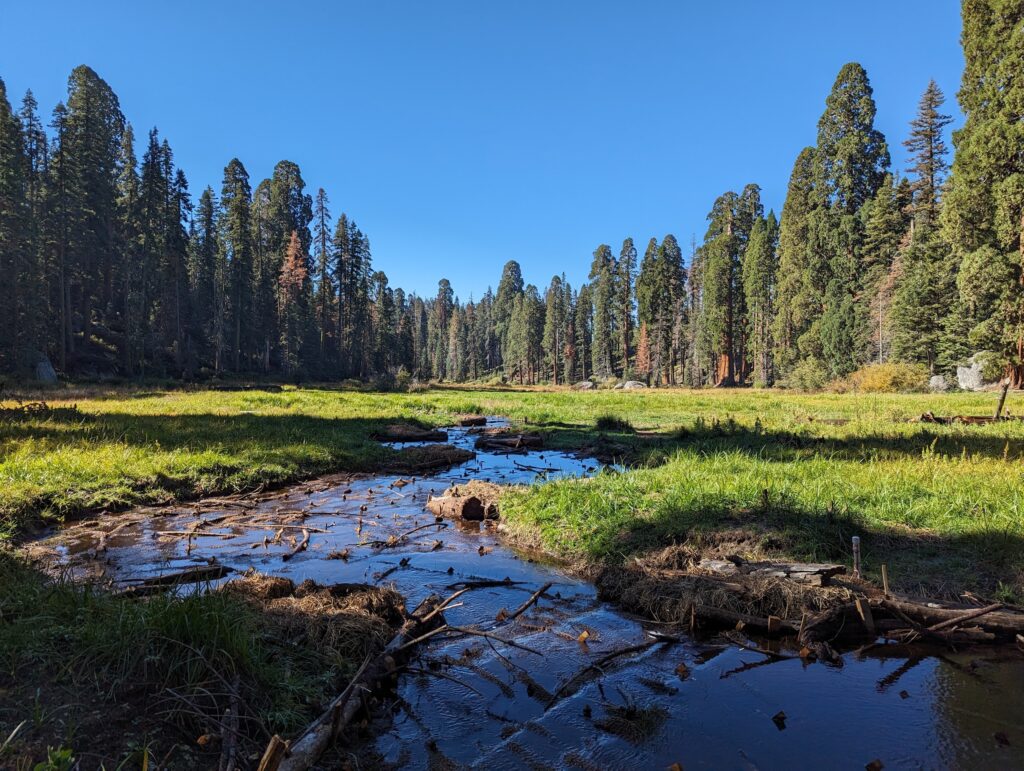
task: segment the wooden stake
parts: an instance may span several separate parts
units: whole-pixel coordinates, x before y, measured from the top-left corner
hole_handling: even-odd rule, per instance
[[[853,568],[853,577],[858,579],[861,578],[861,563],[860,540],[860,536],[853,536],[852,541],[853,559],[854,563]]]
[[[868,632],[872,635],[876,635],[876,629],[872,613],[869,605],[866,599],[859,597],[855,599],[855,605],[858,613]]]
[[[883,584],[883,588],[884,596],[889,597],[890,595],[889,579],[888,576],[887,565],[883,563],[881,566],[881,572]]]

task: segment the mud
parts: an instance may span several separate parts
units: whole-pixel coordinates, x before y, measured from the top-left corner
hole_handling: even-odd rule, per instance
[[[534,556],[506,549],[494,522],[439,522],[424,509],[429,496],[475,480],[504,484],[527,484],[555,477],[592,474],[597,463],[558,452],[515,447],[515,455],[476,450],[476,458],[430,476],[334,477],[251,500],[141,510],[67,528],[31,545],[34,555],[58,568],[123,587],[164,574],[212,564],[230,568],[235,576],[253,567],[263,574],[327,585],[347,583],[395,586],[411,609],[429,594],[445,595],[472,586],[445,614],[448,624],[483,630],[520,646],[471,635],[440,634],[420,646],[414,672],[402,676],[394,699],[353,748],[362,767],[522,769],[573,768],[773,768],[809,767],[862,768],[877,759],[887,768],[1024,767],[1024,658],[1005,652],[947,654],[886,644],[843,656],[839,667],[806,662],[783,642],[721,637],[697,640],[670,624],[643,622],[599,598],[594,585]],[[448,442],[470,452],[478,435],[463,427],[448,430]],[[548,582],[552,586],[515,619],[510,615]],[[664,643],[651,637],[651,631],[674,636]]]

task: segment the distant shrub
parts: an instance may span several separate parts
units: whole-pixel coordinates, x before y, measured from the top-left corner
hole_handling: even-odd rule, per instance
[[[981,364],[982,375],[983,381],[987,383],[1000,381],[1004,374],[1004,366],[999,356],[991,351],[982,351],[975,354],[968,362]]]
[[[604,415],[597,418],[595,422],[595,426],[598,431],[627,432],[631,432],[635,430],[628,420],[614,415]]]
[[[779,384],[785,388],[807,391],[820,390],[825,387],[829,380],[826,371],[825,365],[819,360],[812,357],[799,362]]]
[[[418,381],[412,381],[407,388],[408,393],[418,393],[425,392],[430,390],[430,383]]]
[[[850,374],[847,379],[852,391],[864,393],[896,393],[923,392],[928,390],[929,371],[923,365],[898,363],[867,365]]]
[[[397,391],[404,392],[408,392],[413,380],[411,373],[403,366],[398,371],[395,376],[394,386]]]

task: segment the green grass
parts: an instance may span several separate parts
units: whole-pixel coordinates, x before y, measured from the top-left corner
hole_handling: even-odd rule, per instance
[[[191,592],[181,596],[159,595],[142,601],[117,596],[99,588],[46,578],[8,551],[0,550],[0,731],[5,739],[23,720],[25,724],[0,759],[0,768],[15,757],[38,757],[43,747],[33,748],[33,741],[45,741],[46,745],[86,746],[117,758],[131,755],[128,738],[144,743],[148,738],[165,753],[172,742],[184,735],[188,747],[232,703],[229,694],[234,688],[241,698],[247,720],[258,720],[268,731],[286,733],[303,726],[338,689],[341,675],[350,674],[358,663],[359,652],[298,645],[273,633],[257,608],[226,592]],[[257,744],[262,737],[247,724],[245,731]]]
[[[586,447],[607,457],[621,457],[640,468],[583,482],[558,482],[508,494],[503,507],[509,527],[562,557],[611,564],[694,531],[759,525],[778,535],[779,549],[801,558],[846,559],[850,534],[862,535],[869,571],[886,561],[900,585],[950,589],[969,587],[1020,595],[1024,589],[1024,422],[974,426],[907,423],[929,409],[938,415],[992,413],[996,394],[900,395],[800,394],[778,391],[729,390],[567,391],[451,387],[408,395],[306,388],[280,392],[157,391],[135,395],[125,391],[67,393],[53,404],[77,403],[81,414],[0,423],[0,529],[10,534],[32,519],[282,482],[333,470],[365,470],[379,467],[388,453],[367,438],[375,426],[401,418],[439,426],[466,412],[507,415],[547,434],[549,447]],[[1010,394],[1008,410],[1024,412],[1024,395]]]

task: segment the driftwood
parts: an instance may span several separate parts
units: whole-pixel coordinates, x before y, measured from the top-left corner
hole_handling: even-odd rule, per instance
[[[749,562],[737,557],[731,557],[726,560],[703,559],[697,566],[701,569],[721,576],[752,575],[771,577],[786,578],[800,583],[818,586],[828,586],[832,577],[846,572],[845,566],[836,564],[765,562]]]
[[[480,499],[475,496],[462,496],[447,495],[433,498],[426,503],[427,510],[439,517],[451,519],[460,519],[474,521],[483,521],[486,516],[486,511]]]
[[[152,594],[184,584],[218,580],[233,572],[233,569],[224,565],[218,565],[199,567],[146,579],[124,589],[120,594],[128,596],[142,596]]]
[[[458,418],[458,426],[465,427],[484,426],[487,422],[486,416],[476,415],[463,415]]]
[[[260,771],[304,771],[314,766],[321,756],[357,713],[362,703],[361,694],[371,691],[374,684],[395,670],[395,658],[409,640],[416,637],[423,627],[422,618],[436,607],[438,600],[434,595],[426,599],[406,620],[387,646],[375,657],[368,657],[347,687],[315,721],[292,743],[285,743],[277,736],[273,737],[266,750],[259,766]],[[282,753],[281,744],[286,747]]]
[[[501,452],[524,452],[531,449],[539,449],[543,447],[543,438],[538,434],[498,434],[481,436],[476,440],[475,447],[478,449]]]
[[[531,597],[512,613],[508,616],[508,620],[513,620],[517,618],[534,604],[554,583],[549,582],[532,594]]]
[[[287,561],[291,559],[299,553],[306,550],[308,546],[310,538],[310,534],[308,529],[304,529],[302,532],[302,540],[296,545],[292,551],[282,556],[283,561]]]

